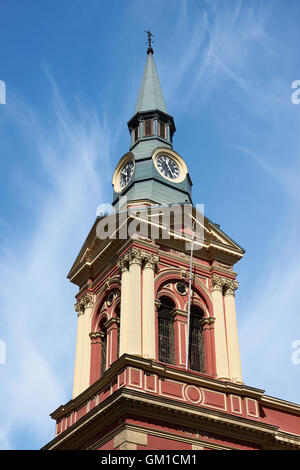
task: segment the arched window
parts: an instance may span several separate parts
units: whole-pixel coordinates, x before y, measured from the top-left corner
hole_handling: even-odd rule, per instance
[[[100,327],[101,343],[101,353],[100,372],[100,376],[101,378],[106,369],[107,346],[107,330],[105,326],[106,321],[106,317],[101,323]]]
[[[173,310],[174,306],[173,302],[167,297],[163,297],[160,299],[161,303],[158,310],[158,347],[159,361],[166,363],[173,364],[174,362],[174,339],[173,322],[173,318],[171,312]]]
[[[145,119],[144,122],[144,135],[145,137],[154,135],[153,134],[153,120],[151,119]]]
[[[166,126],[164,122],[160,121],[159,122],[159,136],[165,139],[166,137]]]
[[[190,369],[196,371],[204,373],[205,372],[204,353],[203,328],[202,320],[205,313],[198,307],[192,304],[190,314],[190,321],[189,344],[189,365]]]

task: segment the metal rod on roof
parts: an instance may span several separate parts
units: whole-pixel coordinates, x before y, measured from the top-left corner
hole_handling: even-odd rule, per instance
[[[190,313],[191,305],[192,275],[192,269],[193,255],[194,235],[194,231],[195,223],[193,223],[192,230],[192,238],[191,247],[190,264],[189,283],[189,287],[188,308],[188,320],[187,325],[186,346],[186,369],[188,369],[189,359],[189,341],[190,321]]]

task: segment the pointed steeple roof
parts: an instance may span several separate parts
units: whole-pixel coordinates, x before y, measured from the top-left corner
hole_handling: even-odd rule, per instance
[[[129,201],[143,201],[148,200],[160,204],[192,202],[191,189],[192,183],[188,173],[183,171],[179,180],[167,178],[156,167],[157,156],[160,154],[164,156],[169,155],[175,160],[180,157],[173,150],[173,136],[176,130],[174,118],[168,114],[156,66],[153,58],[152,35],[151,31],[146,31],[148,39],[147,59],[142,82],[134,114],[127,124],[131,138],[129,152],[122,157],[115,172],[113,181],[114,191],[114,206],[125,194]],[[118,186],[120,179],[120,168],[124,168],[125,162],[133,162],[133,171],[127,185]]]
[[[167,110],[161,86],[157,70],[153,56],[153,51],[150,47],[147,52],[148,56],[140,89],[138,99],[136,104],[135,113],[148,111],[156,109],[161,111],[167,114]]]

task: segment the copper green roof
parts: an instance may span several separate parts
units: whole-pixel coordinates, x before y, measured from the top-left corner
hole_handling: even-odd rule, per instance
[[[138,98],[135,110],[135,113],[147,111],[157,109],[167,114],[167,110],[157,70],[154,60],[152,52],[149,52],[140,89]]]

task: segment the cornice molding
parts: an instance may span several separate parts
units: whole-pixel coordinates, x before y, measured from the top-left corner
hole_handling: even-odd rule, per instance
[[[277,409],[279,409],[285,412],[290,412],[298,414],[300,417],[300,405],[280,399],[266,395],[261,396],[261,404],[267,406]]]
[[[69,279],[76,284],[82,285],[84,282],[84,278],[96,270],[100,262],[102,266],[105,265],[105,259],[118,251],[124,247],[124,240],[99,240],[96,235],[96,229],[98,220],[97,218],[79,254],[68,275]],[[227,266],[231,266],[243,257],[244,251],[228,238],[224,234],[220,235],[219,241],[212,239],[213,236],[210,222],[205,218],[205,233],[206,238],[204,244],[197,254],[195,253],[195,260],[197,255],[209,261],[217,261],[224,264],[221,269],[228,269]],[[181,252],[185,252],[185,242],[190,240],[184,236],[179,239],[176,238],[167,241],[163,244]],[[134,240],[147,245],[147,240]],[[128,222],[133,219],[129,213],[127,220]],[[164,240],[157,240],[158,244],[164,242]],[[153,241],[148,241],[148,244],[153,246]],[[130,243],[133,241],[129,238],[126,242]],[[220,241],[223,237],[224,243]],[[175,258],[178,259],[180,255]]]
[[[146,395],[140,391],[124,387],[100,404],[77,422],[57,436],[42,449],[76,448],[79,438],[84,446],[84,436],[93,436],[92,427],[97,429],[97,423],[101,422],[107,425],[115,420],[117,416],[121,416],[129,412],[145,418],[157,419],[173,425],[183,424],[184,416],[184,428],[198,429],[206,438],[215,438],[219,436],[236,439],[240,442],[250,443],[270,448],[300,448],[300,436],[280,431],[277,426],[262,422],[221,412],[217,410],[208,409],[185,403],[179,403],[169,398]],[[199,426],[203,431],[199,430]]]
[[[199,429],[199,418],[204,419],[205,430],[209,430],[210,423],[215,423],[216,429],[227,434],[233,433],[235,437],[245,432],[251,431],[252,439],[257,432],[261,443],[264,442],[272,448],[277,446],[300,448],[300,435],[280,430],[276,426],[249,418],[244,418],[209,408],[198,407],[193,405],[176,401],[159,396],[146,396],[144,392],[122,387],[95,408],[98,416],[109,409],[109,422],[114,418],[116,409],[113,403],[118,403],[119,398],[124,399],[122,407],[126,406],[125,402],[129,403],[129,410],[134,412],[132,399],[137,405],[144,416],[146,404],[150,406],[152,418],[158,412],[158,417],[166,416],[168,420],[177,415],[184,415],[187,425],[195,418]],[[60,407],[52,413],[51,417],[57,420],[67,415],[72,411],[78,409],[98,394],[114,381],[117,375],[127,366],[139,369],[143,369],[145,373],[151,373],[158,374],[161,379],[173,380],[223,393],[236,395],[255,399],[262,405],[300,416],[300,406],[286,401],[265,396],[263,390],[236,383],[219,381],[208,376],[140,357],[123,354],[104,374],[101,378],[78,396],[65,405]],[[86,423],[94,419],[94,410],[92,410],[49,443],[45,448],[63,448],[62,441],[69,435],[75,436],[73,433],[83,429]],[[220,429],[224,425],[228,426],[225,430]]]
[[[259,389],[241,384],[220,381],[204,374],[197,373],[173,366],[158,362],[153,360],[127,354],[123,354],[118,360],[114,362],[108,370],[106,370],[102,377],[79,395],[65,404],[56,409],[50,416],[56,420],[73,409],[78,407],[99,392],[99,389],[108,385],[118,373],[121,370],[127,365],[137,368],[141,368],[148,372],[156,373],[165,378],[183,381],[189,384],[211,389],[217,391],[225,393],[231,393],[254,398],[260,400],[264,393],[264,390]]]
[[[144,434],[158,437],[163,439],[165,438],[174,441],[178,441],[178,435],[173,432],[164,430],[162,431],[150,428],[146,428],[141,425],[133,424],[123,423],[106,435],[100,439],[98,439],[88,446],[86,450],[98,450],[104,445],[111,440],[120,433],[125,431],[133,432],[137,432],[140,434]],[[217,450],[236,450],[236,447],[228,445],[222,444],[217,444],[200,438],[203,437],[210,437],[204,432],[202,433],[195,429],[189,429],[189,431],[195,431],[195,438],[183,435],[180,436],[180,442],[183,442],[192,445],[202,446],[208,449]],[[147,448],[145,446],[145,451]],[[188,434],[188,431],[185,432]]]

